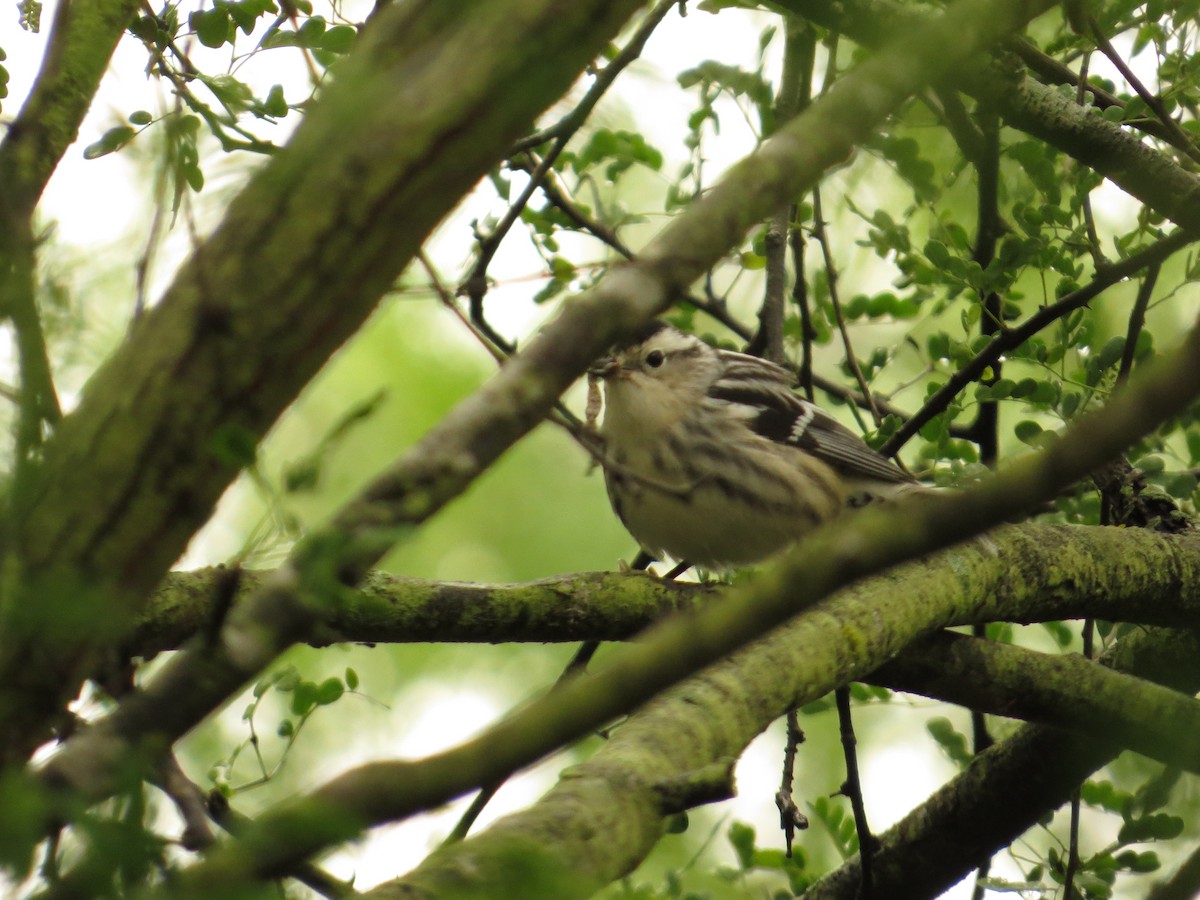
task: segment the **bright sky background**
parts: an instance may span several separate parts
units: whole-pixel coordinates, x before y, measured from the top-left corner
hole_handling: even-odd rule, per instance
[[[149,191],[125,152],[86,162],[81,150],[138,108],[159,112],[170,105],[161,83],[145,76],[146,56],[136,40],[123,40],[77,143],[68,153],[50,183],[41,207],[42,220],[56,222],[58,242],[97,255],[129,281],[131,309],[134,265],[143,250]],[[769,18],[730,11],[714,17],[691,6],[686,19],[671,14],[653,37],[641,61],[624,75],[600,115],[624,111],[668,157],[663,171],[672,172],[684,161],[680,139],[694,102],[678,91],[674,73],[707,58],[750,67],[757,51],[759,32]],[[888,741],[876,739],[863,765],[872,827],[879,831],[898,819],[953,773],[951,764],[932,753],[920,719],[947,712],[929,704],[924,715],[900,704],[896,710],[867,709],[860,716],[889,716]],[[474,692],[435,690],[422,695],[420,708],[409,710],[394,734],[370,730],[373,746],[348,748],[344,759],[328,758],[324,776],[368,758],[395,756],[419,757],[467,738],[462,722],[486,723],[506,711],[501,701],[482,688]],[[328,868],[343,878],[356,871],[362,889],[414,866],[457,819],[462,802],[429,815],[371,833],[360,844],[329,859]],[[738,767],[739,798],[723,806],[722,813],[756,824],[764,844],[777,838],[777,813],[764,802],[778,786],[780,734],[777,726],[751,746]],[[539,270],[540,262],[524,241],[513,240],[515,251],[500,257],[491,272],[503,282],[505,318],[499,324],[514,334],[525,334],[541,313],[527,299],[539,287],[519,279]],[[11,78],[2,116],[8,122],[15,115],[35,76],[46,37],[19,30],[11,7],[0,21],[0,41]],[[273,50],[248,61],[236,74],[264,94],[272,84],[283,83],[289,100],[304,95],[307,72],[296,50]],[[484,822],[530,803],[552,782],[559,765],[553,760],[509,784],[485,814]],[[470,200],[446,222],[431,246],[449,274],[465,255],[469,222],[482,208]],[[208,161],[204,167],[209,180],[198,206],[201,229],[214,224],[222,202],[210,200],[236,187],[244,176],[237,160]],[[754,146],[738,112],[725,101],[721,142],[712,142],[708,170],[713,176]],[[160,292],[191,245],[185,227],[175,228],[153,273],[151,299]],[[1096,205],[1123,215],[1131,207],[1127,197],[1106,187]],[[223,555],[202,542],[190,549],[187,562],[192,565],[221,562]],[[199,65],[224,66],[229,54],[199,48]],[[1002,856],[997,858],[998,874],[1016,878],[1020,873]],[[43,31],[52,23],[55,3],[49,0],[42,15]],[[281,144],[296,117],[291,116],[272,139]],[[970,897],[969,882],[945,896]],[[374,730],[384,716],[368,714]],[[956,724],[965,729],[965,715]]]

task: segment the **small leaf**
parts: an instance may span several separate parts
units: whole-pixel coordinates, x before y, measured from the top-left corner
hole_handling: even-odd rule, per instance
[[[318,686],[311,681],[303,680],[296,685],[292,698],[291,708],[293,715],[303,716],[309,713],[317,704]]]
[[[85,159],[91,160],[111,153],[121,148],[135,136],[136,132],[133,128],[125,125],[108,129],[100,140],[86,147],[83,154]]]
[[[338,25],[326,31],[320,39],[319,48],[332,53],[345,54],[351,50],[357,37],[357,30],[349,25]]]
[[[1023,443],[1033,446],[1038,446],[1037,439],[1042,433],[1044,429],[1040,424],[1032,420],[1023,420],[1014,427],[1015,436]]]
[[[264,114],[277,118],[285,117],[288,113],[289,109],[284,96],[283,86],[276,84],[270,90],[266,99],[263,103]]]
[[[317,705],[328,705],[334,703],[343,696],[345,687],[342,681],[335,677],[331,677],[322,682],[317,688],[316,692],[315,701]]]
[[[755,846],[755,832],[754,828],[744,823],[735,821],[731,824],[728,834],[728,839],[734,850],[743,869],[749,868],[752,862]]]
[[[191,13],[188,19],[189,25],[196,33],[197,37],[204,46],[215,49],[220,47],[228,41],[230,37],[231,25],[228,11],[222,7],[216,7],[209,10],[202,10]]]

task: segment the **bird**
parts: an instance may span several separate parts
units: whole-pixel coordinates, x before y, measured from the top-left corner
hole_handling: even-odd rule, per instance
[[[752,355],[716,348],[693,335],[655,319],[590,367],[589,378],[604,383],[604,415],[599,431],[603,446],[603,466],[609,498],[616,515],[646,553],[720,572],[764,562],[847,508],[923,488],[906,472],[882,456],[822,408],[794,393],[795,377],[788,369]]]

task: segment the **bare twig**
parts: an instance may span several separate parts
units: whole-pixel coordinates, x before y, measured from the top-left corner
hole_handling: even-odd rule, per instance
[[[797,748],[805,739],[799,725],[797,711],[793,709],[786,714],[786,741],[780,788],[776,795],[776,806],[780,813],[780,822],[785,838],[787,856],[791,857],[795,831],[806,829],[809,823],[795,802],[793,792],[795,763]]]
[[[820,188],[814,188],[813,193],[814,219],[813,234],[821,249],[827,274],[827,280],[831,304],[842,340],[847,364],[857,383],[861,394],[866,399],[866,406],[877,428],[883,421],[867,381],[855,355],[845,317],[842,309],[838,288],[838,272],[833,257],[823,215]]]
[[[625,47],[597,76],[592,86],[572,111],[552,127],[522,140],[510,150],[510,156],[517,156],[549,140],[553,142],[531,175],[525,187],[490,233],[477,235],[478,244],[476,262],[457,292],[468,296],[471,317],[493,342],[503,346],[503,339],[491,330],[483,316],[483,299],[488,289],[487,270],[502,241],[517,220],[544,177],[620,72],[638,57],[653,31],[675,4],[672,0],[662,0],[650,11]]]
[[[773,362],[783,364],[786,360],[784,345],[785,298],[787,283],[788,230],[792,227],[794,204],[789,204],[778,211],[768,222],[765,238],[766,278],[764,297],[759,313],[759,331],[754,350]],[[774,110],[776,123],[782,124],[792,118],[807,100],[807,88],[811,81],[811,70],[816,47],[810,32],[795,16],[787,15],[785,19],[786,39],[782,72]]]
[[[1142,280],[1130,315],[1122,357],[1116,381],[1117,384],[1123,384],[1127,379],[1132,369],[1137,344],[1145,319],[1145,314],[1161,269],[1161,263],[1154,263],[1148,267]]]
[[[870,830],[867,818],[857,760],[856,747],[857,743],[853,727],[849,686],[843,686],[834,690],[840,728],[840,733],[846,768],[846,779],[839,791],[850,799],[858,838],[861,878],[858,896],[862,900],[871,900],[873,884],[871,863],[875,848],[876,841]]]

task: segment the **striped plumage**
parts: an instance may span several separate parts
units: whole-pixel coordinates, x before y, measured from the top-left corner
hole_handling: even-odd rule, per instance
[[[592,368],[605,381],[605,410],[601,433],[605,441],[605,476],[612,505],[623,523],[648,553],[721,570],[765,560],[844,508],[915,485],[910,477],[878,454],[826,412],[793,393],[794,378],[788,370],[752,356],[718,349],[657,321]]]

